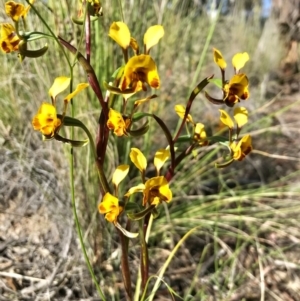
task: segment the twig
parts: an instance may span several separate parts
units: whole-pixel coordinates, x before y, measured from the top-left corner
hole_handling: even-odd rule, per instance
[[[27,276],[11,272],[0,272],[0,276],[13,278],[16,279],[26,280],[30,281],[39,282],[45,282],[43,283],[47,282],[47,280],[39,278]]]

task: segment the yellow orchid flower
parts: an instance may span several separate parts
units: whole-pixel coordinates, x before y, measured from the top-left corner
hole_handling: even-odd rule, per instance
[[[119,206],[119,202],[118,198],[114,196],[107,192],[104,196],[101,202],[98,206],[98,209],[101,214],[105,214],[105,218],[110,222],[114,223],[115,225],[117,222],[118,216],[122,213],[123,209],[123,207]]]
[[[88,4],[88,10],[90,15],[93,16],[97,17],[102,15],[102,6],[100,1],[98,0],[87,0]],[[79,20],[84,17],[84,12],[85,4],[83,0],[80,0],[78,6],[78,12],[77,16],[79,19]]]
[[[9,53],[14,51],[18,51],[19,47],[20,39],[16,33],[15,30],[14,26],[8,23],[3,23],[5,24],[1,24],[1,33],[0,46],[2,51],[6,53]]]
[[[131,160],[134,165],[139,169],[141,173],[144,173],[146,169],[147,165],[147,160],[145,156],[143,154],[138,148],[131,148],[130,157]]]
[[[130,32],[126,24],[122,22],[113,22],[111,26],[110,25],[109,35],[112,39],[124,49],[127,49],[130,44],[131,38]]]
[[[151,87],[157,89],[160,87],[160,81],[156,65],[153,59],[148,55],[140,54],[142,55],[135,56],[129,59],[124,69],[124,73],[120,83],[120,88],[122,92],[129,87],[135,89],[138,85],[139,81],[143,83],[147,83]]]
[[[204,124],[200,123],[197,123],[194,127],[194,135],[193,137],[195,141],[198,141],[200,146],[204,146],[208,145],[207,135],[206,133]]]
[[[217,164],[218,167],[224,167],[229,165],[235,160],[241,161],[247,154],[251,152],[252,148],[252,140],[250,135],[244,136],[237,144],[236,139],[237,139],[241,129],[248,121],[248,113],[247,109],[243,107],[239,107],[234,109],[234,118],[237,124],[237,129],[236,133],[235,140],[232,139],[232,131],[234,127],[234,123],[233,121],[227,112],[223,110],[219,110],[221,114],[220,118],[221,122],[225,125],[230,129],[229,137],[229,145],[231,152],[231,159],[223,164]]]
[[[43,103],[39,109],[37,114],[35,116],[32,121],[32,123],[34,130],[38,130],[39,131],[45,136],[49,138],[53,137],[55,133],[59,128],[61,125],[61,121],[58,117],[57,119],[56,108],[51,104],[47,103]]]
[[[143,194],[143,206],[146,206],[147,202],[150,205],[157,205],[161,202],[164,201],[168,203],[172,200],[172,191],[170,190],[168,182],[164,176],[157,176],[159,177],[154,177],[146,181],[145,184],[140,184],[136,186],[131,188],[124,196],[128,197],[134,193],[138,192],[142,192]]]
[[[240,73],[241,74],[236,74],[232,77],[228,83],[225,82],[223,86],[223,99],[218,99],[211,97],[206,91],[205,94],[206,98],[211,102],[214,104],[218,104],[219,105],[225,103],[227,106],[232,107],[237,103],[240,102],[240,99],[244,100],[248,99],[250,95],[248,87],[249,83],[248,77],[244,74]]]
[[[138,236],[138,233],[133,233],[128,231],[121,226],[118,222],[118,218],[122,213],[124,209],[123,206],[120,206],[119,201],[117,197],[107,192],[102,199],[102,200],[98,206],[98,209],[100,213],[105,215],[105,219],[114,224],[114,226],[120,230],[123,234],[129,238],[134,238]]]
[[[252,143],[252,139],[250,135],[247,135],[243,137],[238,143],[234,142],[231,143],[230,147],[232,151],[232,158],[239,161],[243,160],[247,154],[248,155],[251,152],[253,148]]]
[[[168,182],[164,176],[159,176],[150,179],[145,182],[145,188],[143,192],[143,205],[145,206],[147,202],[151,205],[157,205],[159,202],[164,201],[168,203],[172,200],[172,191],[170,190]]]
[[[114,130],[114,135],[115,133],[118,137],[119,136],[127,135],[127,130],[130,126],[131,124],[131,122],[129,118],[123,118],[122,114],[117,111],[116,111],[111,108],[110,107],[109,114],[107,123],[107,127],[112,130]]]
[[[23,4],[14,2],[15,1],[9,1],[5,3],[5,11],[8,16],[11,17],[14,22],[17,22],[21,17],[24,18],[25,18],[30,8],[29,4],[26,8]],[[30,2],[31,4],[35,1],[31,0]]]
[[[226,106],[233,107],[238,101],[239,103],[240,99],[244,100],[248,99],[250,94],[248,89],[249,83],[248,77],[244,73],[239,73],[240,69],[244,67],[245,63],[249,60],[249,56],[247,52],[235,54],[232,59],[232,63],[234,67],[235,73],[232,78],[228,81],[225,80],[225,69],[227,64],[220,51],[214,48],[214,59],[215,63],[219,66],[222,72],[222,79],[223,99],[216,99],[212,97],[206,92],[205,95],[209,101],[215,104],[221,104],[225,102]]]
[[[100,1],[98,0],[88,0],[89,4],[90,2],[90,7],[91,9],[89,10],[91,15],[94,16],[98,16],[102,15],[102,6]]]
[[[145,54],[139,54],[139,47],[137,41],[132,37],[128,28],[125,23],[119,21],[117,22],[113,22],[109,31],[109,36],[122,47],[124,54],[126,64],[118,87],[109,87],[111,92],[124,95],[124,98],[127,99],[135,93],[141,90],[147,91],[146,84],[155,89],[159,89],[160,85],[160,80],[154,60],[149,56],[149,52],[152,47],[157,44],[164,34],[164,28],[160,25],[156,25],[149,27],[144,36],[144,46]],[[130,46],[136,54],[128,60],[128,55],[127,48]]]
[[[52,100],[52,104],[47,103],[43,103],[40,108],[36,116],[33,118],[32,123],[34,130],[38,130],[42,132],[42,134],[48,138],[52,138],[59,128],[62,123],[61,119],[57,118],[57,114],[55,106],[55,100],[58,94],[60,93],[68,87],[70,83],[70,78],[66,77],[59,77],[55,79],[53,84],[49,90],[49,94]],[[76,89],[65,98],[65,104],[77,94],[89,85],[86,83],[80,83],[76,88]],[[67,106],[65,105],[65,110]]]
[[[249,81],[246,75],[244,74],[235,74],[230,80],[228,84],[225,84],[224,89],[225,96],[224,99],[227,105],[232,106],[236,103],[239,102],[239,99],[245,100],[249,98],[250,94],[248,89]]]
[[[194,132],[193,135],[194,140],[198,142],[200,146],[204,146],[208,145],[207,135],[206,133],[204,124],[200,123],[196,123],[194,122],[191,114],[188,114],[186,120],[188,122],[192,123],[193,125]],[[175,108],[175,110],[179,117],[182,119],[184,118],[186,108],[182,105],[176,105]]]

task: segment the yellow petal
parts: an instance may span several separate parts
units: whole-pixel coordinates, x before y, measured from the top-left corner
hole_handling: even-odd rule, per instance
[[[165,201],[168,202],[172,200],[172,192],[169,188],[169,186],[168,182],[164,176],[157,176],[159,177],[154,177],[146,181],[145,184],[144,194],[143,203],[144,207],[147,202],[150,202],[150,204],[156,204],[157,202],[156,198],[158,197],[161,201]]]
[[[159,172],[161,168],[168,159],[170,156],[170,150],[168,149],[159,149],[156,153],[154,159],[154,164],[158,173],[160,173]]]
[[[219,109],[221,110],[219,110],[221,114],[220,119],[223,124],[227,126],[231,129],[233,129],[234,125],[234,123],[229,115],[226,111]]]
[[[246,108],[242,107],[238,107],[234,109],[234,118],[239,128],[240,128],[248,122],[248,112]]]
[[[10,36],[14,31],[15,33],[15,29],[13,25],[8,23],[2,23],[1,26],[1,39],[5,39]]]
[[[233,142],[230,147],[231,147],[233,154],[233,159],[236,160],[240,161],[244,159],[246,155],[247,155],[251,152],[253,148],[252,143],[252,139],[250,135],[246,135],[240,140],[238,144],[235,143],[237,142]]]
[[[175,111],[182,120],[184,117],[186,108],[182,105],[175,105]],[[189,122],[193,123],[193,120],[191,115],[189,113],[186,119],[187,122]]]
[[[106,193],[102,199],[102,200],[98,207],[100,213],[103,214],[109,212],[112,208],[117,207],[119,202],[118,203],[118,198],[117,198],[109,193]]]
[[[134,106],[137,107],[140,105],[145,103],[152,99],[156,98],[158,96],[154,94],[155,95],[151,95],[145,98],[137,100],[134,102]]]
[[[136,167],[142,172],[144,172],[146,169],[147,165],[147,161],[145,157],[141,151],[139,149],[135,148],[131,148],[130,157],[131,160]]]
[[[65,101],[69,101],[76,95],[81,91],[89,86],[89,84],[87,83],[81,83],[79,84],[78,84],[75,90],[64,98]]]
[[[140,184],[136,186],[130,188],[126,194],[123,196],[128,197],[134,193],[139,192],[143,192],[145,188],[145,185],[144,184]]]
[[[235,54],[233,58],[232,59],[232,63],[237,72],[244,67],[245,63],[249,60],[249,56],[247,52],[243,52],[245,53],[239,53]]]
[[[114,187],[118,187],[119,183],[126,177],[129,171],[129,165],[119,165],[116,169],[112,177],[112,183],[116,186]]]
[[[223,70],[226,68],[227,64],[223,57],[221,52],[215,48],[213,48],[214,54],[214,60],[217,65]]]
[[[235,85],[240,87],[239,89],[243,90],[246,87],[248,87],[249,81],[247,76],[246,75],[246,74],[241,73],[239,74],[233,75],[229,82],[229,86],[231,87]]]
[[[130,44],[130,38],[131,38],[129,29],[125,23],[118,21],[120,22],[113,22],[111,26],[110,25],[109,35],[112,39],[124,49],[127,49]]]
[[[206,138],[206,134],[204,128],[205,127],[204,124],[200,123],[197,123],[195,127],[195,131],[194,129],[195,134],[199,135],[202,139]]]
[[[165,179],[166,183],[162,184],[159,189],[160,197],[161,200],[167,202],[167,203],[171,201],[172,199],[172,191],[170,189],[168,184],[166,180]]]
[[[58,77],[55,79],[53,84],[49,90],[49,95],[53,98],[55,99],[57,95],[66,89],[70,84],[71,78],[61,76],[63,77]]]
[[[149,27],[144,36],[144,44],[146,47],[146,53],[148,53],[151,48],[158,43],[160,39],[164,36],[164,30],[163,26],[159,25],[156,25]]]

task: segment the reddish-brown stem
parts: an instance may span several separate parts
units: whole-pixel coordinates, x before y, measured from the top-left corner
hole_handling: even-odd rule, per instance
[[[129,48],[125,49],[122,48],[124,59],[125,63],[129,62],[128,61],[128,49]]]
[[[99,101],[100,105],[104,112],[105,116],[109,115],[108,114],[108,106],[107,102],[105,102],[103,97],[101,88],[93,68],[86,59],[81,53],[77,51],[77,49],[68,42],[59,36],[58,35],[58,39],[60,43],[64,46],[72,53],[77,56],[78,61],[84,69],[86,73],[88,81],[94,92]]]
[[[174,175],[174,170],[178,165],[185,157],[191,153],[195,146],[195,144],[192,144],[175,159],[174,169],[171,168],[171,165],[166,173],[165,178],[166,178],[168,182],[170,182]]]
[[[191,93],[187,102],[185,113],[178,131],[174,138],[173,139],[173,144],[175,144],[180,135],[185,123],[191,108],[193,102],[196,96],[208,85],[209,81],[209,80],[213,78],[213,74],[212,76],[206,78],[199,83],[194,89]]]
[[[186,107],[185,114],[183,118],[180,126],[177,132],[177,133],[173,139],[173,143],[175,144],[175,143],[179,137],[184,126],[184,125],[186,122],[187,117],[191,108],[192,102],[188,102]]]
[[[225,85],[225,70],[223,69],[221,69],[222,83],[222,87],[226,86]]]
[[[101,179],[100,180],[102,185],[101,186],[102,193],[108,192],[110,190],[103,170],[104,158],[106,150],[109,132],[106,123],[108,116],[108,103],[104,99],[102,93],[101,88],[93,68],[84,56],[73,46],[62,38],[58,36],[58,39],[62,45],[68,49],[72,53],[77,57],[78,61],[84,69],[86,73],[89,82],[95,94],[99,101],[100,105],[102,109],[99,120],[99,126],[97,135],[96,140],[96,148],[97,154],[96,163],[98,168],[100,172]]]
[[[126,238],[124,234],[119,230],[116,231],[118,231],[121,243],[122,252],[121,263],[121,267],[123,279],[125,290],[127,294],[127,299],[128,301],[132,301],[132,297],[131,278],[129,266],[128,257],[128,238]]]

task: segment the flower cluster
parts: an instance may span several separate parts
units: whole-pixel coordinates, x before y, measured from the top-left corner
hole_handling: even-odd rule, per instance
[[[220,119],[223,124],[228,127],[229,131],[229,138],[228,145],[230,152],[230,159],[225,163],[218,166],[220,167],[224,167],[230,164],[235,160],[240,161],[244,159],[246,155],[250,153],[252,149],[252,139],[250,135],[245,136],[238,142],[237,142],[239,134],[241,129],[248,121],[248,112],[246,108],[242,107],[238,107],[234,109],[234,119],[236,123],[236,129],[235,138],[233,135],[234,123],[233,121],[227,112],[223,110],[219,110],[221,114]]]
[[[119,88],[122,92],[128,89],[132,92],[136,92],[142,90],[147,90],[146,83],[153,88],[158,89],[160,85],[160,81],[155,62],[149,54],[151,48],[158,43],[159,39],[163,37],[164,33],[163,27],[159,25],[151,26],[146,32],[144,36],[144,54],[140,54],[138,43],[131,35],[129,30],[126,24],[122,22],[114,22],[110,28],[109,35],[122,49],[125,53],[125,58],[126,64],[119,84]],[[128,48],[131,47],[135,54],[128,61]]]
[[[164,34],[164,30],[162,26],[158,25],[152,26],[147,30],[144,36],[144,53],[141,54],[137,41],[132,37],[126,24],[122,22],[113,22],[109,31],[109,35],[122,49],[124,55],[125,65],[120,68],[117,76],[113,85],[106,85],[106,88],[113,93],[122,95],[124,105],[122,111],[123,113],[125,109],[127,100],[136,93],[142,90],[147,91],[147,85],[152,88],[157,89],[160,87],[160,79],[157,71],[157,67],[153,59],[149,54],[152,47],[157,44]],[[121,199],[126,200],[119,203],[120,196],[117,195],[118,185],[128,172],[127,166],[122,165],[117,168],[113,176],[113,182],[115,189],[115,195],[107,192],[99,205],[99,212],[105,215],[106,219],[119,227],[118,222],[119,215],[124,212],[124,208],[128,207],[130,196],[140,192],[143,196],[142,203],[136,206],[134,214],[129,210],[127,210],[129,218],[134,219],[139,219],[150,213],[159,203],[172,201],[172,194],[167,179],[159,174],[163,165],[170,156],[170,150],[161,149],[155,153],[154,164],[157,176],[146,180],[147,159],[140,150],[136,148],[132,148],[130,154],[130,158],[132,162],[141,173],[142,183],[130,188]],[[135,131],[130,128],[134,122],[133,115],[137,108],[143,103],[151,99],[156,96],[152,96],[135,101],[129,116],[110,107],[107,122],[107,127],[112,130],[116,136],[132,136],[145,133],[148,129],[147,125]],[[134,54],[130,59],[128,51],[130,47]]]
[[[97,20],[102,14],[101,0],[78,0],[77,16],[72,18],[73,22],[82,27],[81,45],[75,46],[54,33],[48,25],[49,34],[38,32],[28,32],[26,28],[26,17],[31,8],[44,23],[46,22],[33,5],[35,0],[27,0],[28,6],[8,0],[5,5],[5,12],[14,24],[7,23],[1,24],[0,47],[4,53],[17,52],[21,61],[26,57],[38,57],[44,55],[48,48],[47,43],[43,48],[36,50],[27,49],[30,42],[41,38],[50,38],[74,55],[74,61],[64,52],[70,71],[70,77],[62,76],[56,78],[48,92],[51,101],[42,103],[32,121],[33,129],[42,133],[43,140],[53,139],[76,146],[83,146],[89,142],[96,164],[101,195],[101,201],[98,205],[98,210],[106,220],[118,229],[122,246],[122,264],[124,285],[129,300],[133,300],[132,296],[128,256],[128,237],[133,238],[139,235],[141,247],[141,263],[140,268],[141,284],[146,294],[149,277],[149,264],[147,238],[151,230],[151,222],[157,215],[159,205],[172,202],[173,196],[170,184],[182,161],[188,157],[196,147],[202,150],[210,144],[219,143],[227,148],[228,154],[222,163],[215,166],[224,167],[235,161],[242,161],[252,150],[252,137],[248,134],[240,138],[241,129],[248,123],[248,112],[246,108],[237,106],[240,101],[248,99],[250,95],[248,90],[249,82],[247,75],[241,71],[250,56],[246,53],[237,53],[232,59],[234,75],[230,79],[226,79],[226,71],[227,63],[218,49],[213,50],[214,61],[221,70],[221,79],[215,79],[211,76],[204,79],[195,87],[184,105],[175,105],[175,112],[180,116],[178,129],[169,128],[164,120],[157,115],[140,110],[143,104],[158,96],[152,94],[138,98],[139,92],[160,89],[161,83],[157,66],[150,52],[164,35],[164,28],[160,25],[155,25],[148,28],[143,37],[143,49],[141,50],[136,39],[132,37],[128,26],[121,21],[113,22],[110,27],[108,35],[121,49],[125,62],[113,73],[111,82],[100,84],[91,62],[92,46],[93,42],[91,21]],[[205,92],[206,97],[212,104],[229,106],[228,112],[220,108],[220,120],[228,132],[228,137],[209,135],[211,130],[206,131],[204,124],[195,120],[190,112],[196,96],[212,83],[216,84],[223,94],[221,99],[214,98]],[[74,117],[74,105],[70,117],[67,110],[72,99],[89,85],[99,101],[99,114],[95,144],[92,134],[82,122]],[[134,138],[145,134],[149,129],[149,122],[151,118],[160,129],[166,148],[158,149],[154,156],[155,173],[151,174],[148,165],[148,160],[141,150],[133,145]],[[130,137],[128,144],[129,157],[134,168],[130,171],[130,180],[125,184],[132,183],[129,187],[121,187],[129,173],[130,166],[126,164],[119,164],[112,175],[111,184],[107,172],[107,151],[109,143],[113,143],[120,137]],[[83,141],[74,140],[72,130],[71,139],[60,136],[60,129],[67,126],[78,127],[84,130],[89,138]],[[89,83],[79,83],[73,91],[72,87],[74,66],[78,63],[82,67]],[[139,233],[132,233],[130,227],[133,221],[138,221]],[[70,92],[60,101],[58,96],[70,86]],[[78,224],[74,194],[72,194],[74,216]],[[102,85],[107,90],[104,98],[102,91]],[[121,103],[116,100],[118,94],[122,97]],[[85,248],[81,235],[79,235],[83,249]],[[169,160],[167,168],[163,169],[164,164]],[[132,95],[138,99],[130,102]],[[121,226],[125,219],[126,227]],[[80,52],[83,47],[86,53]],[[185,128],[187,135],[182,134]],[[136,174],[140,176],[136,182]],[[72,179],[74,182],[74,175],[72,171]],[[234,106],[233,113],[229,112]]]
[[[40,131],[42,133],[44,140],[49,140],[55,138],[58,140],[63,140],[64,142],[68,142],[72,143],[72,140],[65,140],[61,137],[58,134],[60,127],[64,124],[66,112],[68,104],[72,98],[85,88],[89,86],[87,83],[82,83],[78,84],[75,90],[64,98],[64,109],[62,114],[58,116],[56,108],[57,96],[66,89],[67,89],[70,84],[71,78],[67,77],[59,77],[55,79],[53,84],[49,90],[49,94],[51,99],[51,104],[49,103],[43,102],[39,109],[37,114],[33,117],[32,123],[34,130]]]
[[[87,0],[87,9],[91,19],[91,21],[95,21],[99,18],[98,17],[102,15],[102,8],[101,4],[99,0]],[[84,21],[84,17],[85,1],[81,0],[79,0],[78,7],[77,15],[76,17],[72,17],[72,21],[76,24],[79,25],[83,25]]]
[[[39,33],[31,32],[25,32],[26,28],[26,21],[25,19],[28,13],[30,8],[33,4],[35,0],[29,0],[30,5],[24,6],[23,4],[12,1],[5,2],[5,11],[7,16],[10,17],[14,24],[6,23],[0,24],[1,28],[0,33],[1,34],[0,41],[0,46],[1,50],[5,53],[17,52],[20,60],[23,61],[24,57],[29,57],[34,58],[39,57],[43,55],[47,52],[48,48],[47,44],[43,47],[37,50],[28,50],[28,41],[41,38],[44,36]],[[20,31],[20,22],[21,22],[25,31]]]
[[[165,149],[161,149],[156,152],[154,159],[154,165],[156,169],[156,176],[148,179],[146,177],[147,159],[138,148],[132,148],[130,154],[131,161],[140,172],[142,180],[142,183],[130,188],[124,195],[123,198],[120,198],[119,193],[119,185],[127,175],[129,171],[129,165],[121,165],[117,167],[112,177],[112,182],[114,186],[114,194],[107,192],[103,197],[101,202],[98,207],[100,213],[105,215],[105,217],[108,221],[114,223],[119,229],[118,219],[120,214],[124,212],[124,208],[128,203],[129,199],[128,198],[134,194],[139,192],[143,194],[142,204],[136,204],[135,208],[137,208],[140,212],[131,213],[127,210],[130,214],[128,216],[132,219],[138,219],[142,218],[162,202],[170,202],[172,199],[172,192],[169,187],[168,181],[165,177],[160,175],[160,171],[165,162],[167,161],[170,156],[170,151]],[[125,198],[125,202],[121,204],[118,200]],[[141,212],[141,205],[144,209]]]
[[[249,82],[248,78],[244,73],[240,73],[240,70],[244,67],[245,63],[249,60],[249,56],[247,52],[241,53],[237,53],[232,59],[232,64],[234,68],[234,74],[229,81],[225,79],[225,71],[227,64],[220,51],[214,48],[214,59],[215,63],[219,66],[222,76],[222,81],[223,99],[218,99],[211,97],[207,92],[206,96],[212,103],[217,104],[221,104],[225,103],[227,106],[232,107],[238,102],[240,102],[241,99],[244,100],[248,99],[250,95],[248,88]]]
[[[243,73],[239,73],[249,59],[248,53],[238,53],[233,56],[232,60],[232,64],[234,68],[234,74],[230,80],[225,80],[225,71],[227,64],[221,52],[214,48],[214,62],[217,64],[221,71],[222,80],[222,84],[223,99],[218,99],[211,97],[206,91],[205,94],[206,98],[211,102],[218,105],[224,104],[229,107],[233,107],[242,100],[248,99],[250,95],[248,90],[249,82],[247,75]],[[240,132],[242,128],[248,121],[248,112],[246,108],[242,107],[236,107],[234,110],[234,118],[236,122],[236,132],[233,136],[234,122],[225,110],[219,110],[221,114],[220,119],[223,124],[229,128],[229,138],[227,142],[223,142],[229,149],[230,158],[224,163],[215,165],[218,167],[224,167],[229,165],[235,160],[241,161],[250,153],[253,148],[252,145],[252,139],[250,135],[243,136],[238,142]]]
[[[11,24],[9,23],[5,23],[1,24],[1,33],[0,46],[2,51],[6,53],[9,53],[14,51],[18,51],[19,47],[19,44],[21,40],[20,37],[15,28],[18,24],[20,18],[24,21],[27,14],[30,8],[30,6],[25,7],[23,4],[17,3],[13,1],[9,1],[5,3],[5,11],[7,16],[11,18],[15,25],[15,26]]]
[[[106,125],[118,136],[128,135],[134,135],[131,129],[132,123],[133,125],[132,115],[137,107],[143,102],[149,100],[154,97],[141,100],[135,102],[132,110],[128,117],[124,113],[127,100],[137,92],[142,90],[147,91],[147,85],[152,88],[159,89],[160,85],[160,79],[158,74],[157,67],[153,59],[149,54],[152,47],[157,44],[164,34],[164,28],[160,25],[156,25],[149,27],[144,36],[144,53],[140,53],[139,45],[136,40],[132,37],[126,24],[120,21],[111,23],[109,35],[122,49],[125,61],[125,65],[120,68],[117,76],[114,85],[110,85],[106,84],[106,88],[113,93],[122,95],[124,104],[122,110],[122,114],[118,111],[110,107],[109,118]],[[128,49],[131,48],[134,54],[130,59]],[[136,132],[144,133],[145,129],[143,128]]]

